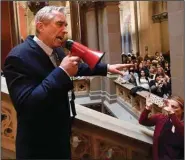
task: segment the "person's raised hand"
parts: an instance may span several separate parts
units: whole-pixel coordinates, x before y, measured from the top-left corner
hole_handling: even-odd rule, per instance
[[[148,94],[146,98],[146,108],[147,110],[151,110],[152,108],[152,103],[153,105],[151,98],[150,99],[150,94]]]
[[[174,113],[174,109],[172,108],[171,101],[169,100],[165,100],[165,104],[166,103],[164,108],[163,109],[163,113],[169,115],[169,114],[173,114]]]

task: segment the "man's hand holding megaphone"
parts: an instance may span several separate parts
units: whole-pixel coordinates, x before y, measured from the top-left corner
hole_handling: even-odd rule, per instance
[[[78,65],[81,59],[77,56],[73,56],[70,54],[69,54],[61,61],[63,62],[61,62],[59,67],[60,67],[65,70],[70,77],[75,76],[78,71]]]

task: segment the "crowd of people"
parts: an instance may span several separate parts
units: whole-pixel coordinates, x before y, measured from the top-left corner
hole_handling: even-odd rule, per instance
[[[124,62],[122,57],[123,63],[131,63],[135,65],[128,68],[124,68],[122,72],[123,72],[123,76],[118,77],[118,80],[122,83],[131,83],[136,86],[131,89],[131,94],[138,91],[145,90],[150,92],[158,96],[163,98],[165,106],[163,106],[162,113],[152,114],[154,115],[148,116],[151,112],[153,106],[151,101],[150,94],[146,99],[146,106],[142,112],[139,118],[139,124],[146,126],[155,126],[153,138],[153,160],[165,160],[180,159],[178,160],[184,159],[184,101],[181,97],[177,96],[172,96],[171,91],[171,81],[170,62],[169,57],[165,57],[162,53],[156,52],[154,57],[148,56],[148,53],[144,58],[137,56],[133,56],[132,54],[128,54],[124,56]]]
[[[155,56],[150,57],[147,55],[143,58],[139,56],[135,57],[137,56],[129,55],[125,56],[125,61],[122,63],[134,64],[134,66],[132,66],[123,70],[123,76],[119,77],[119,81],[120,79],[122,83],[131,83],[138,87],[143,88],[141,89],[149,91],[152,93],[158,96],[165,98],[167,98],[171,96],[171,81],[170,62],[166,59],[165,59],[162,53],[157,52],[156,51]]]

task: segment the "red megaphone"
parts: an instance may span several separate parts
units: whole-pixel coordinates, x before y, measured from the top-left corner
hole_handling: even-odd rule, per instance
[[[96,65],[96,64],[100,62],[105,53],[106,52],[94,51],[83,45],[79,43],[69,39],[65,41],[64,45],[65,45],[64,47],[68,49],[70,51],[71,51],[73,56],[77,56],[81,58],[84,62],[88,64],[88,65],[92,70]]]

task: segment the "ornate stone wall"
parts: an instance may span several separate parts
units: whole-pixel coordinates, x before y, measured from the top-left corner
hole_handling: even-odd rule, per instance
[[[149,160],[151,157],[151,148],[145,148],[148,146],[145,144],[140,144],[136,141],[126,137],[122,138],[119,134],[115,134],[110,131],[107,130],[106,132],[100,128],[94,127],[89,124],[80,121],[76,121],[75,126],[73,129],[72,144],[73,160],[78,160],[83,157],[84,154],[89,155],[92,159],[99,160],[109,159],[114,160],[135,160],[136,158],[144,160]],[[83,133],[81,130],[82,125],[83,126]]]
[[[154,55],[156,51],[165,53],[169,51],[169,40],[168,23],[167,2],[155,2],[139,1],[141,2],[137,2],[137,10],[138,22],[139,42],[139,46],[140,56],[144,56],[147,52],[144,48],[148,48],[148,54],[150,55]]]
[[[16,114],[15,110],[12,105],[11,101],[9,97],[10,96],[6,94],[1,92],[2,99],[1,100],[1,107],[2,105],[1,114],[1,131],[2,143],[1,147],[14,151],[15,151],[15,145],[16,127],[17,124],[16,119]]]

